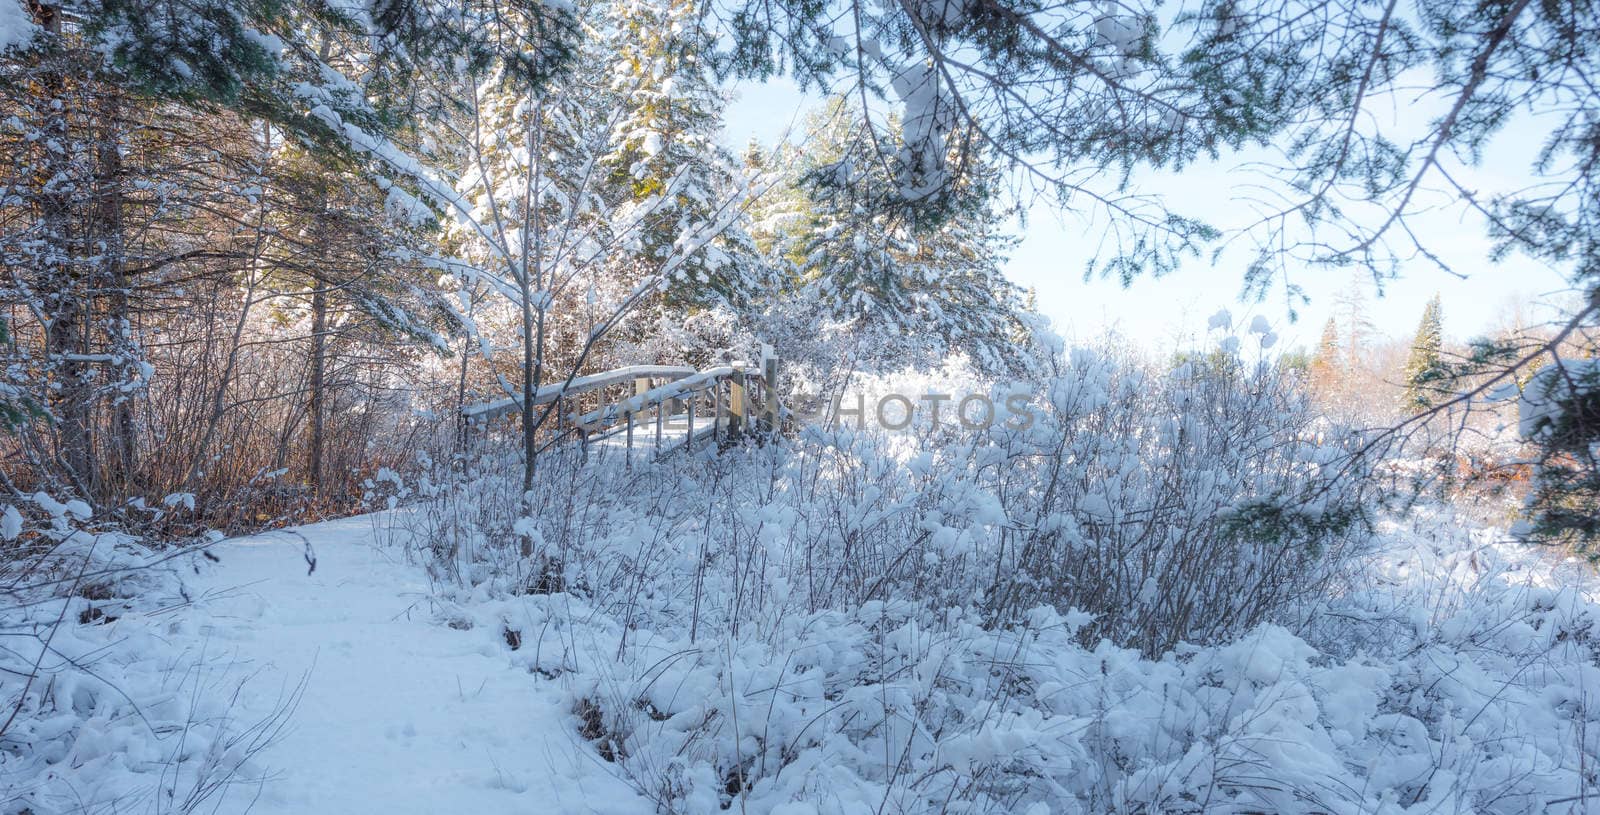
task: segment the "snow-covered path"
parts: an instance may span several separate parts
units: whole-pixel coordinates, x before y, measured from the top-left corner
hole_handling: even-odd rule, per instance
[[[396,552],[374,546],[372,520],[361,517],[302,527],[317,556],[316,570],[308,576],[303,543],[291,534],[275,533],[224,542],[211,549],[221,561],[189,581],[195,600],[182,627],[201,640],[212,657],[225,652],[237,660],[232,677],[247,678],[236,713],[243,726],[267,717],[304,680],[304,688],[282,738],[253,760],[253,769],[270,774],[264,783],[230,787],[218,813],[626,813],[651,811],[575,733],[569,708],[559,687],[510,664],[498,632],[454,629],[434,620],[425,575]]]

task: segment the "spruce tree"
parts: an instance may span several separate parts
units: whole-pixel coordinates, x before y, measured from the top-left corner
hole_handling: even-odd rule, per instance
[[[396,206],[409,196],[373,170],[382,163],[369,150],[404,125],[387,94],[399,87],[398,48],[379,66],[374,48],[380,38],[360,8],[307,0],[266,3],[207,0],[178,8],[157,0],[71,0],[25,5],[36,32],[22,47],[7,50],[0,85],[0,187],[13,191],[1,205],[0,267],[23,274],[40,309],[12,325],[26,341],[6,354],[30,374],[31,403],[41,407],[40,431],[25,434],[41,485],[113,507],[156,487],[149,473],[161,467],[151,445],[133,443],[141,433],[158,441],[147,395],[155,369],[147,349],[149,313],[161,313],[173,291],[190,291],[189,282],[227,274],[226,264],[249,254],[254,265],[308,227],[307,211],[289,209],[273,214],[275,238],[258,237],[263,224],[253,214],[284,180],[261,172],[273,159],[252,149],[253,134],[283,134],[303,153],[304,175],[362,189],[362,204],[343,210],[372,228],[361,241],[342,244],[338,251],[363,260],[363,277],[339,280],[344,300],[382,326],[420,339],[436,340],[412,265],[402,256],[421,244],[424,226]],[[193,453],[195,463],[204,460],[224,403],[218,401]],[[223,232],[205,232],[213,215],[245,219]],[[330,257],[327,244],[297,249],[297,255]],[[443,59],[466,48],[460,41],[432,55]],[[231,379],[231,367],[216,390],[221,401]],[[328,263],[307,262],[301,269],[329,269]],[[243,236],[258,230],[254,248]]]
[[[1342,372],[1344,368],[1339,333],[1336,318],[1330,316],[1326,322],[1310,365],[1310,376],[1313,389],[1324,398],[1336,393],[1342,380]]]
[[[1405,370],[1404,408],[1414,411],[1425,411],[1434,405],[1450,373],[1441,355],[1443,342],[1440,297],[1436,294],[1426,305],[1415,336]]]

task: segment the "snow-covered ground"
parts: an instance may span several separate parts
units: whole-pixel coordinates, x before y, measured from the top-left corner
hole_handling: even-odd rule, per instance
[[[786,814],[939,811],[942,797],[975,801],[975,811],[1314,812],[1600,812],[1591,760],[1600,750],[1600,623],[1589,566],[1549,558],[1441,513],[1388,524],[1369,567],[1303,631],[1264,625],[1230,645],[1185,649],[1153,661],[1107,643],[1085,649],[1072,638],[1081,621],[1040,612],[1024,632],[991,632],[958,619],[928,621],[913,604],[895,601],[771,622],[765,634],[693,644],[679,632],[626,628],[570,595],[494,596],[439,588],[363,516],[224,542],[210,548],[217,561],[184,558],[168,588],[181,581],[187,604],[129,600],[114,622],[66,627],[55,645],[119,686],[125,705],[81,675],[76,679],[106,714],[42,716],[28,725],[48,760],[10,758],[1,766],[7,812],[172,811],[210,782],[215,788],[194,811],[229,813],[461,813],[714,811],[719,807]]]
[[[506,657],[510,649],[499,631],[453,627],[439,617],[422,570],[404,562],[403,553],[372,546],[373,521],[363,516],[301,528],[315,553],[316,567],[309,575],[302,540],[280,533],[229,541],[213,549],[221,564],[192,581],[203,594],[180,622],[188,635],[210,639],[212,648],[228,650],[252,679],[240,697],[241,717],[268,715],[282,692],[306,680],[283,738],[258,756],[257,766],[272,773],[252,813],[646,812],[650,809],[607,771],[592,747],[577,736],[570,704],[561,688],[513,667]],[[255,792],[241,785],[219,811],[242,811]]]
[[[563,689],[511,666],[500,632],[454,628],[438,617],[424,573],[397,552],[372,545],[373,519],[358,517],[301,527],[315,554],[317,568],[309,574],[303,541],[282,531],[222,542],[210,548],[217,560],[187,559],[182,591],[193,601],[174,610],[163,603],[60,637],[67,652],[90,656],[144,640],[146,647],[110,655],[130,697],[144,708],[182,691],[176,680],[198,663],[210,672],[200,691],[225,710],[233,733],[259,726],[258,751],[228,745],[213,779],[234,772],[196,811],[226,813],[631,813],[651,810],[607,771],[594,749],[580,738]],[[6,812],[177,812],[197,778],[169,779],[151,764],[171,756],[183,736],[182,725],[149,727],[126,709],[104,719],[95,717],[45,774],[30,780],[7,774],[1,787]],[[158,778],[179,781],[171,799],[150,792]],[[207,754],[213,741],[209,735],[181,752]],[[158,660],[139,671],[145,655]]]

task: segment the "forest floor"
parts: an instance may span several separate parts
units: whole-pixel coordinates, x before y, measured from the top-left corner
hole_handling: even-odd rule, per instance
[[[622,782],[612,777],[592,746],[580,739],[567,695],[552,682],[511,667],[500,631],[456,628],[438,618],[425,573],[396,549],[374,545],[373,519],[358,517],[301,527],[317,561],[309,575],[303,540],[281,532],[221,542],[210,550],[220,562],[187,580],[194,602],[180,613],[188,618],[182,626],[209,640],[208,651],[227,651],[238,675],[248,675],[232,715],[241,723],[261,720],[299,693],[281,737],[250,760],[264,777],[226,788],[216,812],[293,813],[623,813],[652,811]]]

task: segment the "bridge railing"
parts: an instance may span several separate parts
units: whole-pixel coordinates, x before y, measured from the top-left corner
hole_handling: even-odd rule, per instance
[[[700,370],[685,366],[636,365],[579,377],[538,388],[534,395],[534,405],[554,404],[555,425],[539,449],[576,440],[587,453],[591,444],[621,445],[631,467],[637,436],[645,436],[656,455],[694,447],[707,437],[723,444],[753,433],[770,432],[780,426],[783,410],[776,386],[779,367],[777,358],[765,348],[761,363],[733,362]],[[461,411],[471,438],[480,438],[492,423],[501,418],[521,415],[521,398],[515,396],[463,407]]]

